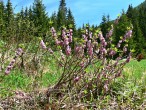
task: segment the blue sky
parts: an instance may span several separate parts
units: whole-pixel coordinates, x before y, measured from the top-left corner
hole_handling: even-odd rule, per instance
[[[143,0],[66,0],[66,6],[71,9],[72,12],[75,18],[76,23],[77,27],[78,27],[82,26],[83,22],[84,24],[88,23],[92,24],[99,25],[101,21],[103,15],[107,15],[108,14],[110,15],[110,19],[112,20],[116,18],[118,14],[120,14],[122,11],[122,9],[127,10],[129,4],[133,4],[131,5],[136,6],[145,1]],[[57,12],[60,0],[43,0],[43,3],[46,7],[46,11],[48,12],[49,16],[55,11]],[[12,3],[15,8],[15,12],[19,12],[19,10],[23,7],[25,8],[26,6],[30,7],[28,6],[32,5],[34,0],[11,0]],[[7,2],[7,0],[4,0],[4,2]]]

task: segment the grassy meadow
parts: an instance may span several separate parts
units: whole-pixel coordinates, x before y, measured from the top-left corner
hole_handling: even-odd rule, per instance
[[[142,109],[144,110],[146,107],[146,60],[143,60],[139,62],[136,60],[131,60],[131,62],[127,64],[124,68],[123,73],[121,77],[116,79],[115,80],[111,85],[112,91],[114,95],[114,99],[113,96],[107,95],[102,101],[100,100],[95,101],[100,105],[98,109],[105,107],[111,109],[120,109],[119,106],[121,106],[121,109],[125,109],[127,107],[131,108]],[[41,95],[39,94],[43,94],[46,92],[47,88],[55,84],[59,78],[60,74],[57,66],[53,60],[51,60],[45,68],[46,70],[41,74],[30,75],[26,74],[18,68],[16,68],[12,71],[10,75],[6,76],[1,75],[4,73],[0,73],[0,81],[1,79],[0,86],[0,98],[1,102],[6,99],[13,97],[13,98],[16,97],[16,91],[22,91],[27,94],[33,94],[35,93],[34,97],[36,98],[35,100],[37,103],[37,98]],[[21,105],[17,105],[12,109],[16,108]],[[37,106],[42,107],[39,105],[35,105],[37,108]],[[109,105],[109,104],[113,104],[114,105]],[[88,68],[91,69],[93,68]],[[30,108],[33,109],[35,108]]]

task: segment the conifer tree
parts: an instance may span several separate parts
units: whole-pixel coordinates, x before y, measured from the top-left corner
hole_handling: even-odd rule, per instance
[[[134,48],[135,52],[135,55],[139,55],[137,54],[142,53],[145,52],[142,50],[146,49],[145,46],[146,48],[145,40],[141,30],[139,26],[138,21],[136,21],[134,25],[133,31],[133,35],[132,39],[133,41],[130,46]],[[146,53],[146,50],[145,51]]]
[[[6,26],[9,26],[10,24],[10,22],[11,24],[14,19],[13,12],[12,4],[10,0],[8,0],[7,4],[6,5],[5,16],[6,22]]]
[[[57,15],[57,26],[58,30],[61,26],[66,26],[66,19],[67,13],[67,9],[66,5],[65,0],[61,0],[60,2],[59,9]]]
[[[68,9],[67,18],[67,25],[70,26],[71,26],[71,27],[75,32],[76,27],[75,26],[75,21],[72,13],[70,9]]]
[[[50,19],[53,24],[52,24],[55,29],[57,30],[57,15],[55,11],[51,16]]]
[[[143,5],[139,10],[139,25],[145,38],[146,41],[146,9]]]
[[[44,4],[43,5],[42,0],[35,0],[33,6],[33,17],[35,26],[37,27],[37,31],[36,36],[40,36],[45,37],[46,33],[48,29],[48,17],[46,11],[45,13],[46,10]]]
[[[10,0],[8,0],[6,5],[5,14],[5,19],[6,33],[6,38],[5,39],[11,42],[11,39],[14,39],[16,30],[15,31],[14,17],[13,9],[12,4]]]
[[[4,19],[5,13],[4,14],[5,7],[3,1],[0,1],[0,38],[2,38],[4,33],[5,23]]]
[[[106,36],[106,34],[109,30],[111,24],[109,15],[105,16],[106,15],[103,15],[101,24],[100,25],[101,30],[104,37]]]
[[[114,29],[114,33],[113,36],[114,34],[114,39],[113,39],[115,44],[117,44],[121,37],[123,37],[123,36],[127,30],[128,27],[131,26],[131,23],[125,13],[126,12],[123,12],[118,23],[119,24],[116,24]]]

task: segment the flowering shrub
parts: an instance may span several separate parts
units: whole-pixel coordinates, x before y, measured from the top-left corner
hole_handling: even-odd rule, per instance
[[[87,99],[91,99],[91,97],[97,98],[99,93],[100,94],[106,94],[108,93],[110,89],[110,85],[114,79],[121,76],[124,65],[129,62],[131,57],[131,53],[129,49],[128,48],[128,39],[132,37],[132,32],[131,28],[128,28],[128,29],[124,36],[119,40],[118,44],[114,45],[112,40],[112,36],[114,29],[113,25],[111,28],[108,33],[104,37],[99,29],[94,32],[91,32],[88,26],[87,28],[86,28],[82,36],[81,40],[72,39],[73,33],[72,29],[68,29],[64,28],[63,29],[60,35],[57,34],[55,29],[53,27],[51,28],[52,36],[55,42],[55,43],[60,50],[59,51],[59,56],[56,56],[50,48],[47,50],[51,51],[52,55],[54,55],[58,63],[60,68],[62,68],[62,73],[60,78],[56,85],[48,89],[47,96],[50,98],[52,94],[54,94],[59,98],[60,96],[62,101],[66,99],[66,95],[70,97],[73,99],[83,100],[84,98]],[[42,40],[41,43],[42,49],[47,49],[47,48],[43,42]],[[71,48],[71,44],[73,40],[74,42],[74,46],[75,47]],[[124,56],[127,60],[122,60]],[[117,20],[116,23],[118,23]]]
[[[78,100],[83,101],[84,99],[92,101],[93,98],[98,98],[98,96],[102,94],[103,95],[108,94],[110,91],[110,85],[114,79],[121,76],[124,65],[129,62],[131,57],[131,53],[128,47],[128,39],[130,39],[132,35],[132,31],[131,28],[127,28],[128,30],[126,31],[124,36],[119,40],[117,44],[113,44],[112,37],[114,29],[114,26],[112,25],[110,30],[109,31],[106,35],[107,36],[103,36],[101,31],[98,29],[94,31],[90,31],[90,27],[86,27],[82,35],[82,39],[74,38],[73,37],[73,30],[64,28],[62,29],[61,34],[58,34],[54,28],[52,27],[51,29],[52,37],[57,48],[54,51],[49,47],[45,43],[41,38],[40,43],[40,47],[42,48],[37,50],[37,51],[34,55],[32,60],[36,62],[34,64],[38,65],[37,61],[41,61],[43,62],[45,57],[45,53],[48,53],[53,56],[56,61],[58,64],[58,70],[62,71],[61,75],[58,81],[54,86],[49,88],[47,92],[48,99],[53,98],[51,99],[56,98],[52,96],[54,96],[63,102],[68,100],[67,96],[71,98],[70,99],[71,103],[74,99],[80,101]],[[24,53],[20,47],[16,52],[15,56],[8,66],[7,67],[5,71],[5,74],[9,74],[14,65],[15,62],[18,56],[20,56]],[[35,69],[40,69],[37,65]],[[123,61],[123,57],[127,59]],[[43,61],[42,60],[41,57],[44,57],[44,58]],[[115,22],[118,23],[118,21]],[[74,43],[74,45],[71,44]]]
[[[16,60],[19,55],[20,57],[23,53],[23,52],[22,48],[18,48],[16,51],[14,58],[12,60],[7,67],[5,71],[5,74],[8,75],[14,66]]]

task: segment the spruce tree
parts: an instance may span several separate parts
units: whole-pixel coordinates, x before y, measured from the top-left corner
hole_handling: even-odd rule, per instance
[[[139,11],[139,25],[145,38],[146,41],[146,8],[144,6],[140,8]]]
[[[51,16],[50,18],[50,22],[54,23],[52,24],[55,29],[57,29],[57,15],[55,11]]]
[[[144,52],[143,50],[146,49],[145,47],[146,47],[145,40],[144,37],[138,23],[138,21],[135,22],[135,24],[134,24],[134,28],[133,28],[133,37],[132,37],[133,43],[130,46],[134,47],[134,50],[135,50],[135,55],[138,55],[139,53],[143,53]],[[145,52],[146,52],[146,51]]]
[[[10,24],[10,22],[11,24],[14,19],[13,12],[12,4],[10,0],[8,0],[7,4],[6,5],[5,16],[6,22],[6,26],[9,26]]]
[[[49,23],[48,18],[44,4],[43,5],[42,0],[35,0],[33,6],[33,16],[35,27],[37,27],[37,31],[36,36],[46,37],[44,36],[46,35],[48,28],[48,21]]]
[[[111,24],[109,15],[105,16],[106,15],[103,15],[101,24],[100,25],[101,30],[104,37],[105,37],[107,32],[108,32],[110,27],[111,27]]]
[[[3,35],[5,31],[4,32],[5,27],[5,23],[4,19],[5,13],[4,14],[5,7],[3,1],[0,1],[0,39],[4,38],[3,37]]]
[[[57,27],[59,30],[61,26],[66,26],[67,22],[66,23],[67,9],[66,5],[65,0],[61,0],[60,2],[59,9],[57,15]]]
[[[13,9],[12,4],[10,0],[8,0],[6,5],[5,14],[5,19],[6,33],[6,39],[5,37],[6,40],[11,42],[11,39],[14,39],[16,30],[15,31],[14,17]]]
[[[68,9],[67,18],[67,26],[68,26],[74,30],[74,32],[76,28],[75,25],[75,21],[72,13],[70,9]]]

